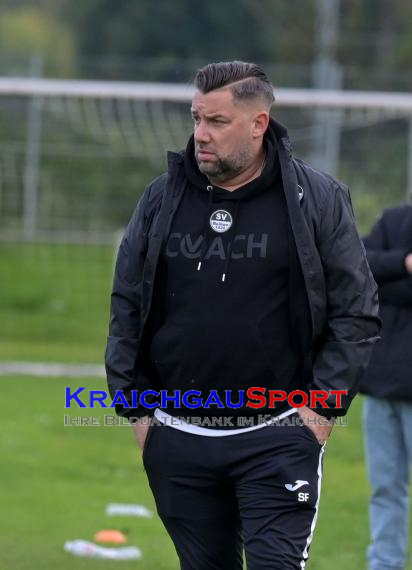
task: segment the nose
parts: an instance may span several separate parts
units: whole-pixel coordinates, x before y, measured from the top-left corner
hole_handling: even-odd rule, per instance
[[[203,143],[211,141],[210,140],[210,134],[208,130],[207,124],[203,121],[200,121],[196,126],[195,124],[194,137],[196,142],[199,143]]]

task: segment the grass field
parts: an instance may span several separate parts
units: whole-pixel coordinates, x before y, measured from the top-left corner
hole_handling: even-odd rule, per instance
[[[144,504],[154,511],[154,504],[130,427],[64,427],[63,416],[68,412],[73,416],[90,415],[94,410],[64,410],[64,386],[105,389],[105,381],[94,379],[37,378],[0,375],[0,396],[2,404],[2,426],[0,436],[0,570],[75,570],[111,568],[154,570],[178,570],[178,564],[174,549],[157,516],[150,520],[120,517],[108,518],[105,514],[105,504],[112,502]],[[40,244],[7,244],[1,243],[2,276],[0,280],[1,316],[0,339],[0,360],[30,360],[50,362],[102,363],[109,312],[108,308],[113,266],[114,247]],[[348,427],[336,428],[325,457],[325,474],[320,514],[311,553],[310,570],[362,570],[366,568],[364,553],[368,542],[367,517],[368,490],[362,448],[361,401],[358,397],[350,411]],[[109,527],[129,530],[130,543],[142,548],[143,560],[130,562],[113,562],[78,558],[63,551],[64,541],[79,538],[91,541],[98,530]],[[101,410],[96,409],[93,414],[100,415]]]
[[[106,517],[105,504],[112,502],[144,504],[154,512],[154,505],[130,427],[68,427],[63,425],[64,414],[69,412],[70,416],[101,415],[102,410],[64,410],[64,386],[84,386],[88,389],[105,389],[104,381],[93,379],[43,379],[15,376],[0,378],[0,395],[3,402],[1,440],[0,533],[1,539],[0,568],[6,570],[74,570],[110,568],[157,570],[178,570],[178,564],[174,549],[157,516],[152,519],[142,519],[127,517]],[[361,402],[358,398],[350,412],[348,426],[336,428],[325,457],[325,474],[321,508],[311,554],[310,570],[361,570],[365,568],[364,552],[367,544],[367,501],[368,491],[363,459],[360,419]],[[143,549],[142,561],[123,562],[101,561],[75,557],[63,551],[64,541],[79,538],[92,541],[94,533],[105,528],[128,529],[129,543]]]
[[[98,363],[102,361],[109,316],[109,305],[114,259],[114,246],[7,243],[0,243],[0,258],[2,262],[2,276],[0,280],[1,316],[2,324],[0,332],[0,360],[26,360],[86,363]]]
[[[3,407],[1,441],[0,532],[0,569],[5,570],[76,570],[120,567],[125,570],[136,568],[167,570],[177,569],[174,550],[157,517],[152,519],[140,519],[125,517],[109,517],[105,515],[105,506],[110,502],[143,504],[154,511],[154,505],[146,480],[139,454],[129,427],[67,427],[63,425],[64,414],[71,411],[72,416],[89,415],[94,410],[64,410],[64,386],[85,386],[89,389],[104,388],[102,381],[91,379],[42,379],[27,377],[0,377],[1,402],[11,404]],[[142,561],[122,562],[102,561],[79,558],[63,551],[64,541],[76,539],[93,540],[94,533],[105,528],[129,529],[129,543],[139,546],[145,552]]]

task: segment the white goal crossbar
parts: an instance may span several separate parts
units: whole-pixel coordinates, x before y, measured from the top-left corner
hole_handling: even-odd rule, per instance
[[[68,80],[36,79],[27,78],[0,77],[0,95],[6,96],[71,97],[106,99],[158,100],[180,102],[190,101],[194,92],[194,87],[190,85],[171,83],[161,83],[106,81]],[[412,112],[412,94],[408,93],[304,89],[275,88],[276,106],[296,106],[312,108],[335,108],[389,110],[408,114]]]

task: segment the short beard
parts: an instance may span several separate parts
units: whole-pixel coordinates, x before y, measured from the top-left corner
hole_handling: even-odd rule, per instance
[[[196,159],[200,171],[208,177],[212,181],[223,182],[231,179],[235,177],[249,166],[253,159],[253,156],[250,149],[244,149],[235,156],[223,159],[219,158],[216,162],[210,163],[204,162],[200,162]]]

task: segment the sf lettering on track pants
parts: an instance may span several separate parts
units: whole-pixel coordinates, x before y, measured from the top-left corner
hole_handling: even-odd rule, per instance
[[[322,458],[324,450],[308,427],[303,425],[283,426],[275,425],[242,434],[219,437],[211,437],[183,432],[169,426],[151,426],[144,451],[143,460],[158,512],[175,546],[183,570],[241,570],[244,550],[248,570],[295,570],[304,568],[316,521],[322,475]]]

